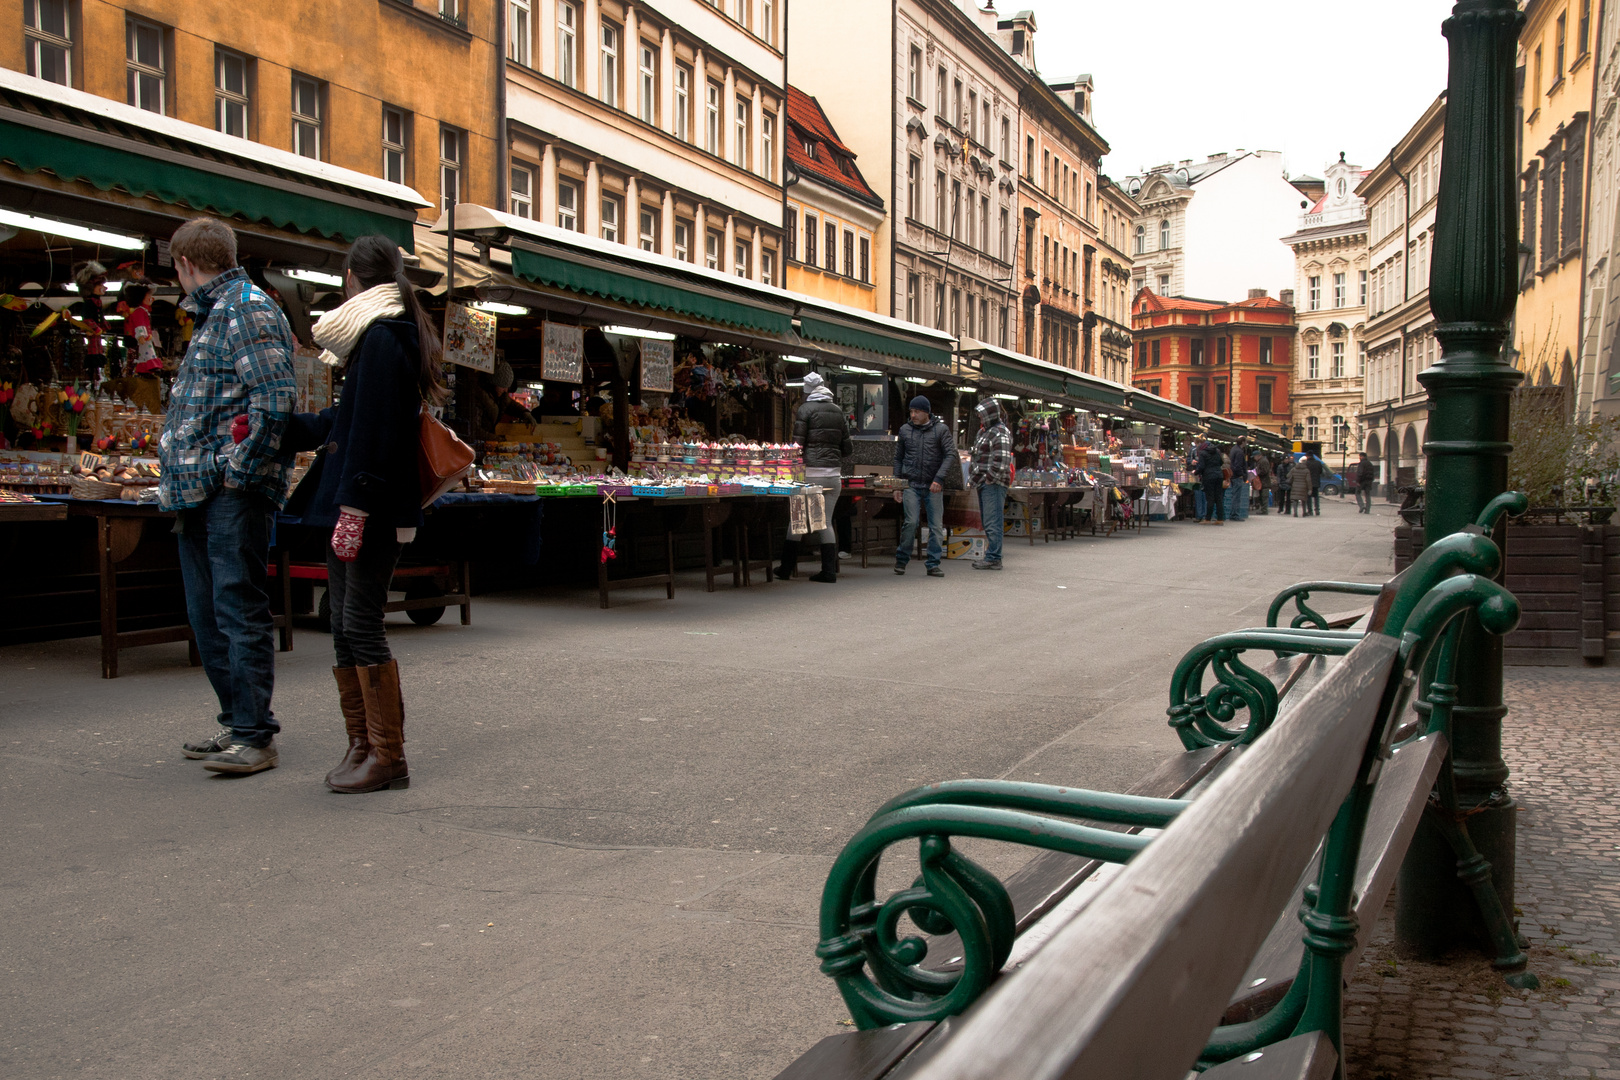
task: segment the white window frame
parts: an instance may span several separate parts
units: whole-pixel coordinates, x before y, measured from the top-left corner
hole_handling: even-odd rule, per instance
[[[1307,347],[1307,365],[1306,378],[1311,380],[1320,379],[1320,343],[1309,343]]]
[[[524,67],[531,67],[532,11],[532,0],[509,0],[508,11],[508,58]]]
[[[752,166],[749,160],[751,143],[751,105],[750,100],[739,95],[734,102],[732,159],[734,164],[746,170]]]
[[[618,89],[620,43],[622,39],[622,31],[616,26],[604,20],[600,24],[599,80],[598,93],[599,100],[610,107],[618,108],[620,100]]]
[[[557,227],[572,231],[582,231],[581,224],[582,219],[580,202],[582,185],[571,179],[559,179],[557,186]]]
[[[1347,274],[1343,272],[1334,272],[1333,277],[1333,290],[1334,308],[1338,309],[1347,306],[1348,294]]]
[[[245,139],[251,138],[251,129],[250,60],[246,55],[215,46],[215,85],[215,128],[219,132],[238,136]],[[224,83],[228,66],[232,62],[240,64],[241,90],[231,90]],[[241,131],[237,132],[230,129],[232,114],[239,109]]]
[[[717,271],[723,271],[723,254],[724,234],[719,231],[710,229],[706,231],[705,244],[705,264],[706,268]]]
[[[557,0],[556,12],[557,54],[555,78],[569,88],[579,89],[577,53],[578,8],[571,0]]]
[[[657,70],[658,50],[644,40],[638,43],[638,116],[643,121],[652,124],[657,124],[657,96],[658,74]]]
[[[673,257],[679,261],[693,262],[693,254],[691,242],[692,223],[678,220],[674,223],[673,234],[674,249],[672,253]]]
[[[776,23],[776,9],[775,0],[761,0],[761,37],[769,44],[774,46],[777,39],[775,21]]]
[[[738,238],[734,243],[733,260],[733,271],[737,277],[747,279],[750,275],[751,251],[751,242]]]
[[[761,130],[760,136],[762,157],[759,173],[765,180],[774,182],[775,177],[774,160],[775,130],[774,116],[763,110],[760,118]]]
[[[291,79],[292,91],[292,148],[294,153],[320,161],[323,155],[324,111],[323,102],[324,95],[322,85],[318,80],[295,74]],[[301,98],[307,90],[313,113],[303,111]]]
[[[642,206],[638,213],[638,245],[641,250],[654,253],[658,252],[660,225],[660,214],[658,210]]]
[[[613,243],[620,243],[623,233],[623,225],[620,198],[615,195],[605,193],[601,196],[600,205],[601,215],[599,237],[605,241]]]
[[[912,45],[909,50],[908,69],[908,93],[910,98],[915,101],[921,101],[921,70],[923,59],[923,53],[919,47]]]
[[[43,0],[25,0],[24,37],[27,51],[26,70],[29,75],[70,87],[73,81],[73,6],[64,0],[61,7],[63,18],[61,34],[42,25]],[[46,49],[61,52],[61,79],[48,78],[43,74]]]
[[[1345,348],[1343,342],[1332,342],[1330,348],[1330,378],[1343,378],[1345,373]]]
[[[382,119],[383,179],[402,184],[408,183],[409,169],[408,143],[409,139],[409,118],[404,110],[384,105]],[[392,138],[389,129],[391,119],[396,120],[398,126],[397,139]]]
[[[510,166],[509,189],[510,213],[518,217],[533,220],[533,202],[535,171],[530,166],[514,163]]]
[[[128,104],[166,115],[169,108],[167,94],[169,47],[166,28],[148,20],[127,16],[126,21],[126,63]],[[140,35],[143,30],[155,36],[158,55],[156,65],[140,59]],[[143,91],[150,84],[156,84],[158,109],[151,109],[141,102],[148,100]]]
[[[674,73],[674,126],[673,135],[682,142],[691,142],[691,88],[692,70],[686,66],[677,64]]]
[[[772,286],[776,286],[775,267],[775,252],[765,248],[762,252],[761,265],[761,282]]]
[[[441,123],[439,135],[439,167],[441,210],[447,209],[452,203],[461,201],[461,175],[464,162],[466,141],[464,131]]]
[[[718,157],[721,151],[720,141],[721,133],[721,94],[723,89],[719,83],[706,79],[705,118],[705,139],[704,150]]]

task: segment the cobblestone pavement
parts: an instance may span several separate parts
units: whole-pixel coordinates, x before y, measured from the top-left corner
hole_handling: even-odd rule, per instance
[[[1426,1080],[1430,1078],[1590,1078],[1620,1080],[1620,805],[1614,790],[1620,779],[1620,747],[1614,742],[1620,674],[1606,669],[1509,668],[1506,697],[1511,709],[1503,734],[1513,793],[1520,806],[1516,899],[1533,971],[1541,978],[1541,990],[1525,992],[1508,987],[1483,958],[1467,958],[1439,966],[1396,960],[1392,945],[1392,911],[1387,913],[1349,988],[1345,1030],[1348,1075],[1359,1080]]]

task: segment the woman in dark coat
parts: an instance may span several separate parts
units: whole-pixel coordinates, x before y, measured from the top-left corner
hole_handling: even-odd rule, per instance
[[[363,236],[353,244],[344,266],[346,302],[322,317],[312,332],[324,360],[342,372],[341,403],[334,409],[294,416],[283,445],[289,450],[321,448],[320,457],[301,487],[314,489],[303,516],[304,524],[332,528],[327,567],[336,681],[349,740],[348,752],[325,779],[333,792],[358,793],[409,786],[409,770],[403,751],[404,712],[398,666],[388,647],[382,616],[388,588],[403,546],[413,540],[422,520],[418,459],[421,405],[441,400],[439,330],[422,307],[406,277],[397,244],[380,236]]]
[[[833,400],[821,374],[810,372],[804,378],[805,401],[797,411],[794,423],[794,440],[803,448],[806,482],[822,487],[827,527],[814,534],[806,534],[804,540],[820,540],[821,572],[811,576],[810,581],[832,583],[837,579],[837,537],[832,518],[841,490],[842,461],[854,451],[844,412]],[[791,577],[799,553],[800,539],[790,535],[784,543],[783,562],[777,570],[778,579],[785,580]]]
[[[1202,487],[1205,493],[1205,521],[1215,520],[1219,524],[1225,524],[1226,483],[1231,471],[1223,460],[1224,455],[1214,446],[1206,442],[1200,451],[1199,466]]]

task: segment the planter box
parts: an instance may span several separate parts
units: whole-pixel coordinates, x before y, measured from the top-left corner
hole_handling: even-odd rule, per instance
[[[1523,612],[1519,628],[1505,639],[1504,663],[1519,666],[1557,666],[1600,665],[1610,658],[1620,662],[1620,525],[1509,524],[1505,532],[1505,584],[1519,599]],[[1395,558],[1397,571],[1404,569],[1422,549],[1422,529],[1403,524],[1395,529]]]

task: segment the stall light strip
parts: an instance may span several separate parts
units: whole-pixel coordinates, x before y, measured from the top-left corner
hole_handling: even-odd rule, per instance
[[[124,234],[69,223],[0,208],[0,224],[38,232],[46,235],[128,250],[143,250],[147,243],[145,239]]]

